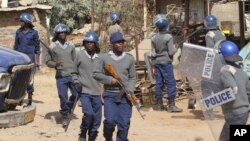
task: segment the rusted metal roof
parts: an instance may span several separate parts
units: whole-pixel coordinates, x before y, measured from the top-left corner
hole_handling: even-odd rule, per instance
[[[29,9],[37,9],[48,10],[52,9],[52,6],[37,4],[39,5],[26,6],[22,6],[10,8],[0,8],[0,12],[3,11],[21,11]]]

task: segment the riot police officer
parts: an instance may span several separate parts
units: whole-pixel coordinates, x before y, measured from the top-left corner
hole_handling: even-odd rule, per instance
[[[112,45],[112,49],[108,53],[104,53],[101,57],[97,59],[97,63],[93,73],[93,77],[98,81],[104,84],[104,91],[103,95],[104,101],[104,115],[105,119],[103,123],[104,123],[103,134],[105,138],[105,141],[113,141],[112,137],[116,125],[118,130],[117,132],[116,141],[128,141],[128,134],[130,125],[130,121],[132,114],[132,105],[124,93],[121,89],[119,84],[117,80],[108,73],[103,67],[107,64],[111,64],[114,68],[116,72],[120,79],[120,80],[128,90],[129,94],[133,95],[134,94],[136,78],[135,63],[134,57],[130,54],[124,51],[125,47],[125,40],[123,34],[119,32],[116,32],[110,35],[110,42]]]
[[[76,87],[81,94],[80,99],[82,106],[82,111],[84,114],[80,128],[81,129],[81,133],[79,135],[78,141],[86,141],[86,135],[88,131],[89,138],[88,136],[88,141],[95,141],[96,138],[98,133],[98,128],[99,128],[101,124],[102,110],[101,93],[101,89],[99,83],[93,77],[93,72],[94,64],[97,60],[99,58],[99,54],[100,50],[98,42],[99,38],[97,34],[93,32],[89,32],[84,36],[83,41],[83,43],[84,49],[79,51],[76,55],[76,57],[74,61],[74,67],[73,80]]]
[[[206,34],[205,39],[206,43],[206,47],[214,48],[215,44],[219,41],[221,41],[226,40],[226,36],[224,34],[219,28],[217,25],[217,18],[215,16],[211,15],[207,16],[204,20],[204,24],[206,28],[209,31]]]
[[[161,111],[165,109],[163,105],[163,99],[162,101],[163,95],[162,91],[164,84],[165,81],[167,85],[168,100],[168,104],[167,111],[170,112],[182,112],[182,109],[178,108],[175,104],[176,92],[176,81],[174,76],[173,67],[172,60],[173,62],[173,56],[176,52],[178,50],[174,47],[172,35],[168,32],[169,24],[169,23],[165,16],[163,15],[158,14],[154,19],[154,24],[158,29],[159,33],[158,31],[151,39],[152,47],[152,56],[153,72],[155,76],[156,80],[156,96],[158,108],[156,109]]]
[[[55,68],[56,70],[56,77],[55,75],[57,87],[59,99],[60,99],[60,114],[62,115],[63,123],[62,121],[63,127],[66,127],[69,121],[70,112],[73,105],[74,100],[77,94],[77,92],[73,82],[72,77],[73,68],[74,64],[73,63],[76,55],[75,50],[75,46],[66,39],[67,34],[69,30],[68,26],[60,23],[54,28],[54,36],[52,44],[50,46],[50,50],[48,50],[48,52],[46,60],[46,65],[51,68]],[[68,98],[68,89],[70,89],[72,95]]]
[[[28,105],[31,105],[32,103],[32,97],[34,90],[34,84],[33,86],[34,77],[36,66],[40,66],[39,65],[40,45],[38,32],[32,27],[34,27],[32,23],[32,15],[26,12],[25,12],[21,14],[19,19],[20,21],[21,27],[16,31],[14,47],[14,50],[16,50],[25,54],[28,55],[31,60],[34,64],[34,67],[32,73],[32,83],[29,84],[27,88],[28,98]]]
[[[117,32],[121,32],[123,35],[123,31],[120,25],[121,21],[121,17],[120,13],[116,12],[113,12],[110,14],[111,24],[108,29],[109,35],[111,35],[113,33]]]
[[[239,61],[242,61],[242,58],[237,54],[239,53],[238,48],[236,44],[230,41],[226,40],[221,43],[219,47],[220,52],[222,55],[226,63],[226,65],[222,67],[220,72],[221,76],[221,81],[225,89],[227,88],[231,88],[232,89],[234,94],[235,94],[235,100],[229,102],[222,105],[222,111],[224,115],[225,122],[222,130],[220,136],[219,141],[228,141],[229,139],[230,133],[229,129],[230,125],[245,125],[247,122],[249,115],[249,102],[250,94],[249,96],[250,90],[250,82],[248,78],[248,76],[241,68],[241,64],[240,66]]]

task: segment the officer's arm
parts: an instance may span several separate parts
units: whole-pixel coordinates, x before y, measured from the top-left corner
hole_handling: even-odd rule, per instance
[[[18,38],[17,33],[16,31],[15,39],[14,48],[12,49],[17,50],[17,47],[19,43],[18,42]]]
[[[151,39],[151,52],[152,64],[154,67],[154,63],[156,58],[155,59],[156,56],[155,45],[153,41]]]
[[[56,56],[52,56],[52,50],[51,47],[52,45],[49,47],[51,50],[49,50],[51,51],[47,50],[46,58],[46,62],[45,60],[47,66],[51,68],[56,68],[57,63],[55,61],[53,57],[54,57]]]
[[[72,61],[73,60],[77,57],[76,56],[75,46],[73,44],[73,48],[71,53],[72,57]]]
[[[167,42],[168,52],[169,56],[173,56],[176,52],[177,50],[174,46],[173,41],[173,37],[171,36],[169,40]]]
[[[248,77],[247,80],[247,84],[246,89],[249,102],[250,104],[250,81]]]
[[[101,57],[98,57],[94,62],[93,77],[93,78],[101,83],[109,85],[111,85],[111,80],[112,82],[113,77],[108,75],[105,75],[104,68],[104,62]]]
[[[37,32],[34,34],[34,38],[35,50],[35,54],[38,54],[39,56],[40,52],[40,47],[39,36]]]
[[[237,85],[233,76],[230,72],[224,70],[223,72],[222,70],[220,77],[221,75],[221,80],[224,87],[227,88],[232,88],[233,90],[238,87],[237,86]]]
[[[131,56],[131,61],[128,72],[129,72],[128,75],[128,85],[127,89],[132,93],[135,91],[136,77],[135,62],[135,60],[133,56]]]
[[[79,73],[79,67],[81,63],[79,60],[79,55],[81,54],[78,53],[75,58],[74,61],[73,69],[72,76],[73,82],[76,83],[74,82],[79,82],[79,77],[78,79]]]

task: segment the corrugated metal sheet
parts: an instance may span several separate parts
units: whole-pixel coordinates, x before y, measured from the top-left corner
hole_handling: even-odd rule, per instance
[[[188,24],[198,24],[203,22],[204,18],[205,4],[204,0],[190,0],[190,15],[189,13],[190,19],[190,23]]]
[[[166,14],[167,13],[166,10],[166,6],[170,4],[176,4],[176,6],[180,7],[181,5],[181,0],[156,0],[156,8],[158,13],[161,13]]]
[[[38,5],[27,6],[23,6],[10,8],[0,8],[0,12],[3,11],[21,11],[29,9],[37,9],[48,10],[52,9],[52,7],[47,5],[42,5],[38,4]]]
[[[193,24],[194,22],[198,23],[202,23],[204,18],[205,2],[207,0],[190,0],[189,8],[190,10],[190,24]],[[174,4],[178,7],[181,7],[181,0],[156,0],[156,4],[157,12],[160,13],[166,14],[167,13],[166,10],[166,6],[170,4]]]

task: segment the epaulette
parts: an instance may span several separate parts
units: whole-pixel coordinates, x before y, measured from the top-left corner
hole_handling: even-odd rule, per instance
[[[226,71],[232,74],[233,75],[235,75],[236,71],[236,70],[233,66],[227,65],[226,65],[222,67],[220,71],[222,71],[220,72]]]

